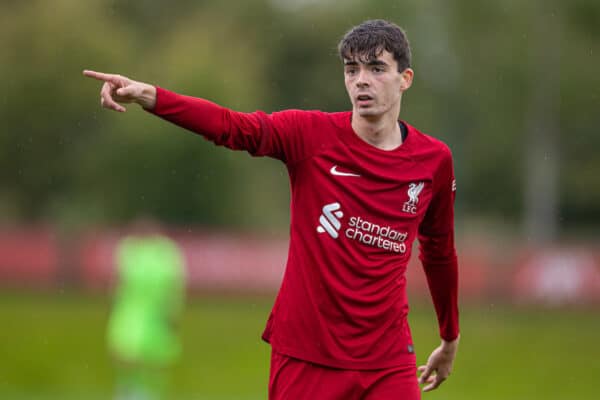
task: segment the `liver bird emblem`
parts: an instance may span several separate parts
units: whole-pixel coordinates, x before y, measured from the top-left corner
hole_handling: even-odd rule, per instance
[[[417,184],[415,183],[410,183],[408,191],[409,201],[412,205],[416,205],[419,201],[418,197],[424,187],[424,182],[421,182]]]

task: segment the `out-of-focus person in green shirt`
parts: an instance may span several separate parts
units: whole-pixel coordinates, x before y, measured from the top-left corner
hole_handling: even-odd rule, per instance
[[[108,324],[107,337],[109,351],[115,360],[116,370],[115,400],[155,400],[164,398],[171,366],[179,359],[181,347],[177,326],[184,306],[185,290],[185,276],[184,259],[177,244],[166,237],[155,233],[151,234],[146,233],[127,236],[119,242],[116,252],[116,259],[118,282],[115,293],[114,303]]]

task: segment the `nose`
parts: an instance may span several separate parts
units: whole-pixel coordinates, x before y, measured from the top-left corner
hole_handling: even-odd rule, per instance
[[[369,82],[368,71],[361,69],[358,74],[357,78],[355,82],[357,87],[360,88],[364,88],[369,86]]]

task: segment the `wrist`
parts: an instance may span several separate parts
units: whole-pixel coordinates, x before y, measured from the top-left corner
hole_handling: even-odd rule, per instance
[[[452,340],[448,340],[442,339],[441,344],[442,351],[447,352],[455,352],[458,346],[460,336],[457,336],[456,338]]]
[[[141,95],[135,101],[146,110],[153,110],[156,105],[156,87],[148,84],[144,84]]]

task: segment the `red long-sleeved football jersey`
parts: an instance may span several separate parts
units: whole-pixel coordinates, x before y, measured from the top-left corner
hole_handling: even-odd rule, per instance
[[[329,113],[317,111],[288,110],[270,114],[236,112],[202,99],[179,95],[158,87],[154,114],[203,136],[216,144],[237,150],[244,150],[255,156],[270,156],[283,161],[287,167],[291,184],[291,214],[289,253],[283,281],[263,335],[275,351],[296,358],[332,367],[348,369],[377,369],[416,363],[408,321],[408,308],[405,273],[414,239],[419,238],[420,252],[438,318],[441,337],[449,341],[458,337],[457,262],[454,244],[453,211],[455,185],[451,153],[446,145],[406,124],[408,134],[402,145],[391,151],[382,150],[363,141],[351,128],[351,112]]]

